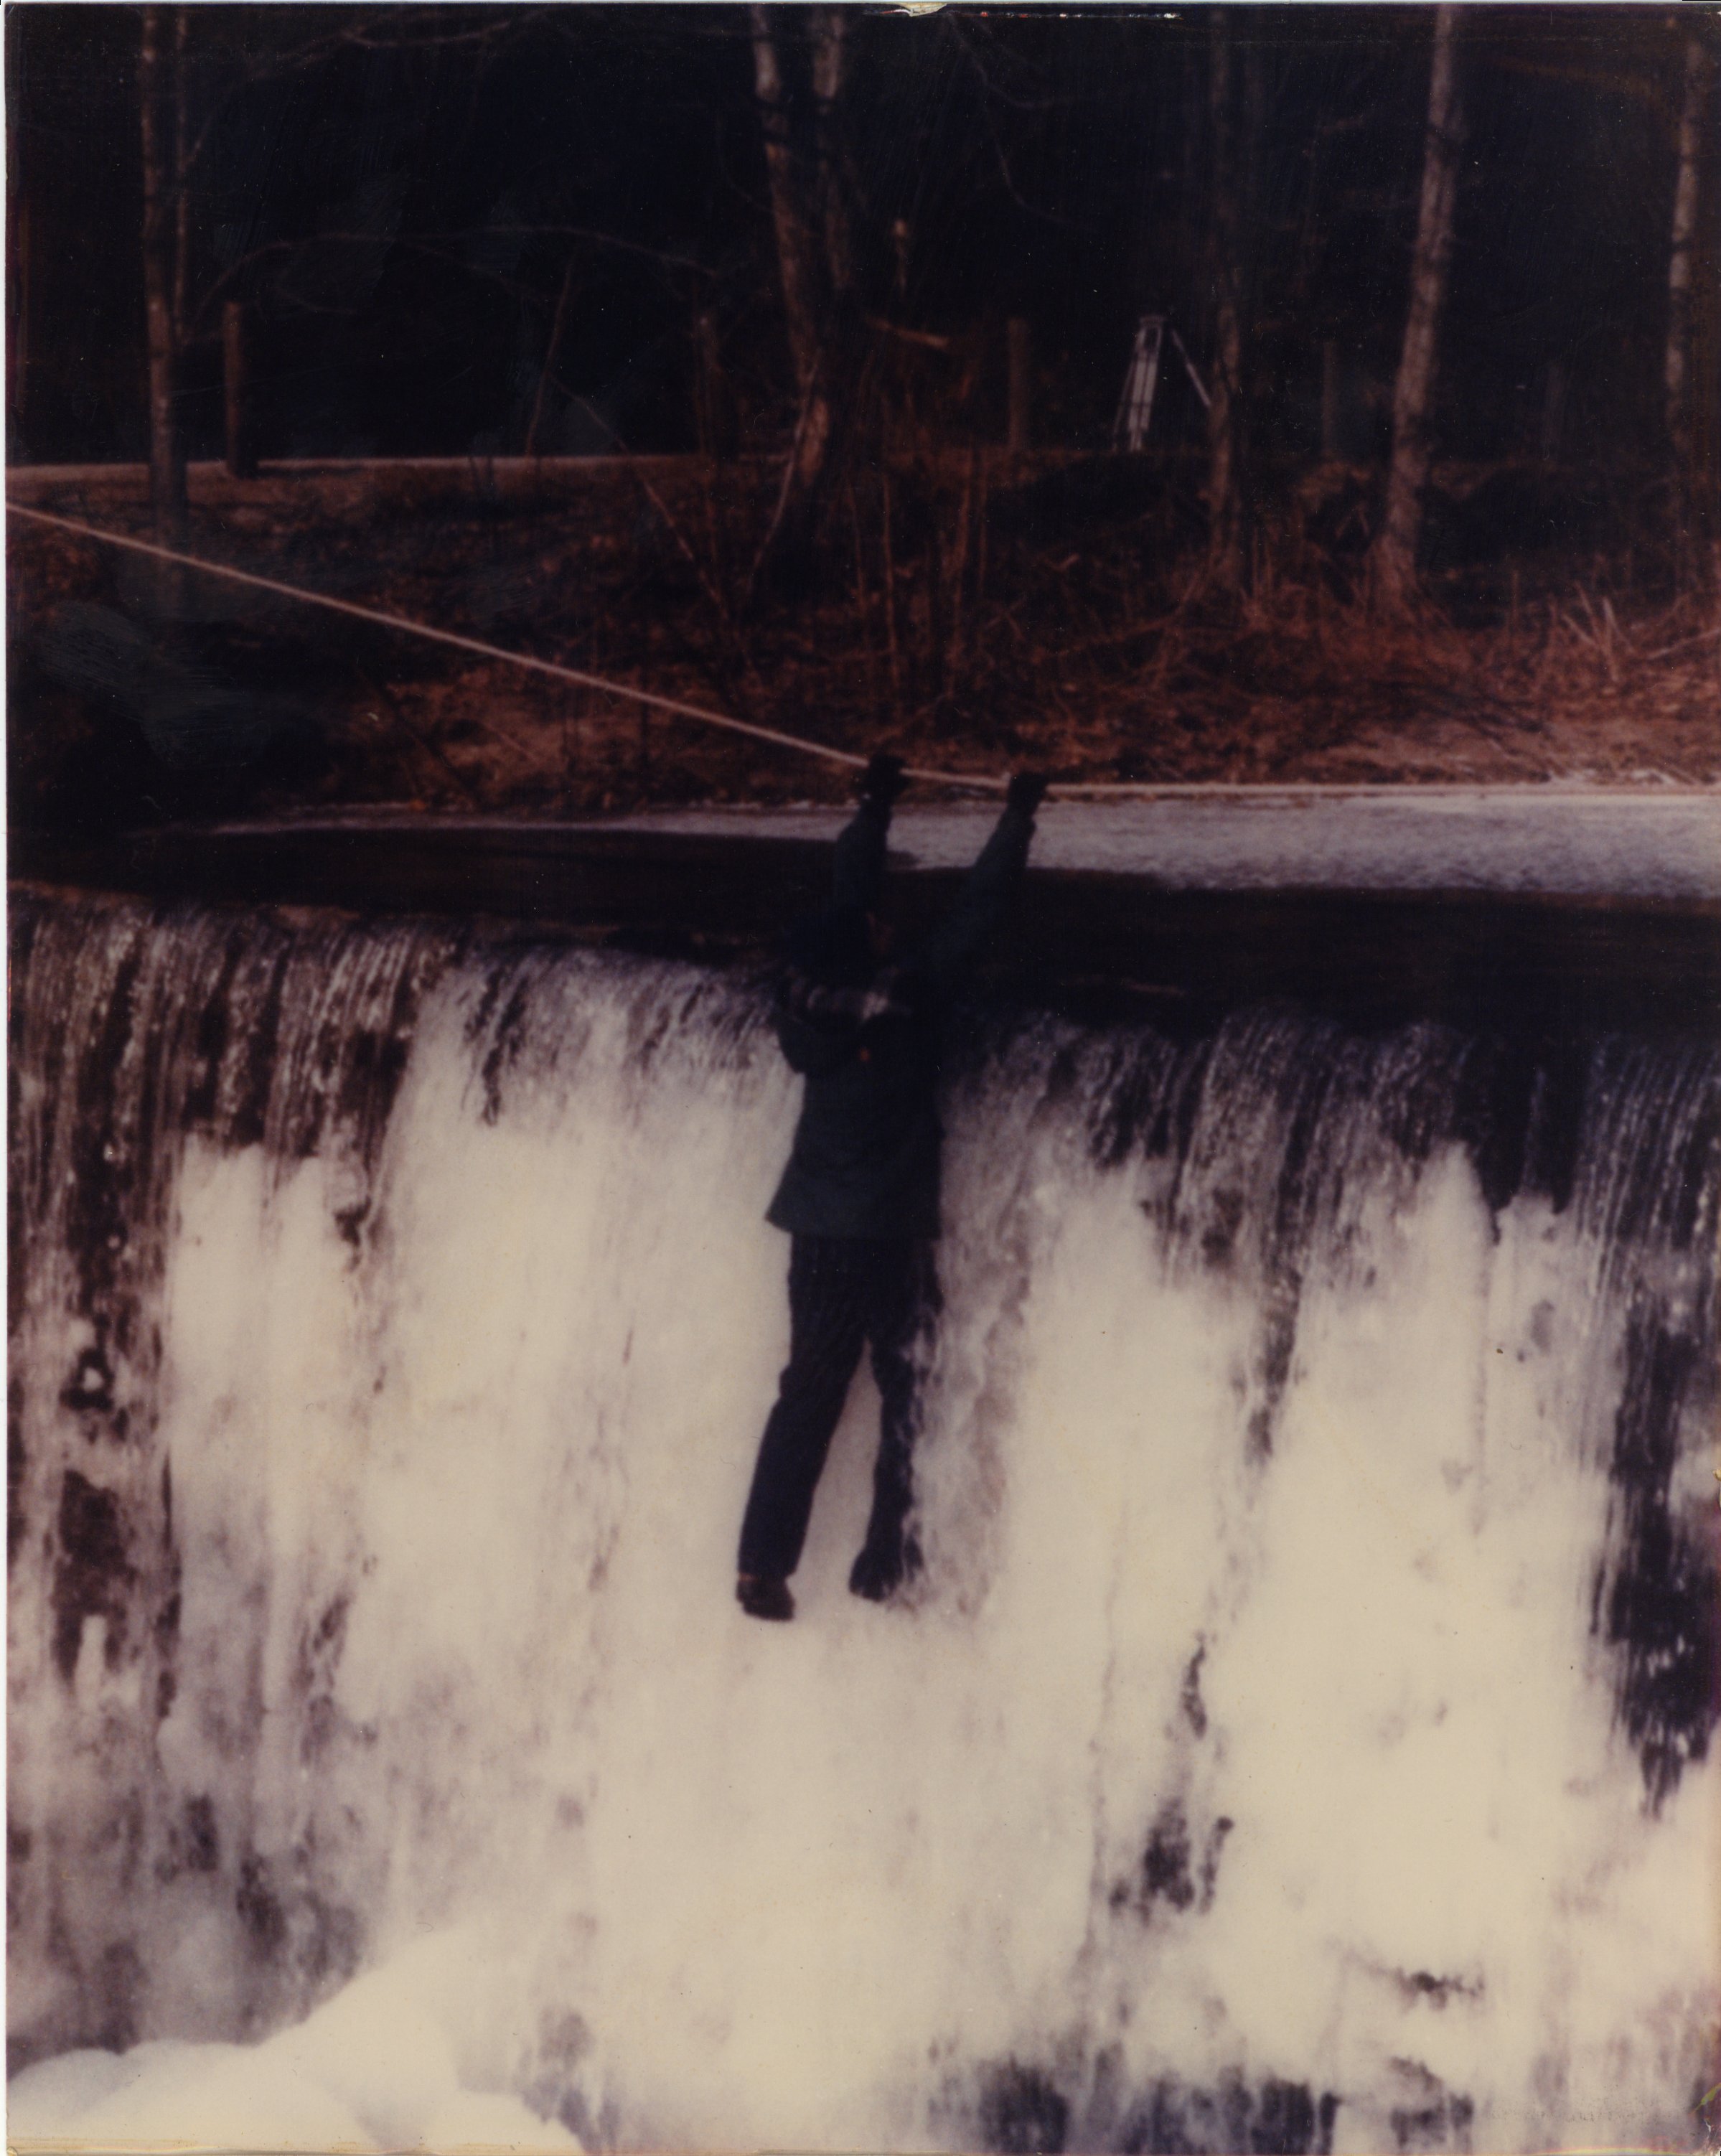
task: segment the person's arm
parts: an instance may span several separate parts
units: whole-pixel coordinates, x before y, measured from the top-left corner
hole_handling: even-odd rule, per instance
[[[871,758],[863,776],[860,809],[837,840],[833,866],[833,901],[839,907],[871,914],[877,910],[885,871],[888,834],[894,802],[907,783],[901,759],[881,751]]]
[[[1034,830],[1034,814],[1045,791],[1045,781],[1034,773],[1022,772],[1012,777],[1004,812],[986,844],[969,871],[950,911],[917,953],[912,970],[937,991],[948,991],[959,973],[974,961],[988,936],[999,926],[1020,882]]]

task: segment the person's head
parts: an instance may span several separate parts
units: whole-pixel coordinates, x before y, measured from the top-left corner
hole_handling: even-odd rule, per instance
[[[870,981],[880,959],[873,925],[876,917],[855,906],[833,906],[797,922],[787,938],[787,956],[791,965],[822,986],[834,988],[860,987]]]

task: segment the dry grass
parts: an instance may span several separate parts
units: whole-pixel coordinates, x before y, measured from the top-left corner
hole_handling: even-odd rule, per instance
[[[1218,593],[1205,582],[1189,490],[1168,484],[1143,508],[1035,504],[1035,475],[993,459],[945,457],[936,470],[908,457],[847,490],[821,598],[768,609],[743,605],[758,485],[704,465],[607,475],[574,500],[476,506],[470,497],[329,505],[306,487],[197,513],[194,548],[857,752],[888,745],[927,765],[989,772],[1032,762],[1061,778],[1115,782],[1721,781],[1721,620],[1713,598],[1647,599],[1591,557],[1580,572],[1543,560],[1490,610],[1456,588],[1410,617],[1384,619],[1346,591],[1343,565],[1292,518],[1258,546],[1246,593]],[[408,798],[439,808],[587,810],[669,800],[831,798],[850,783],[840,770],[521,673],[268,603],[239,602],[229,619],[188,633],[243,656],[256,680],[311,683],[331,751],[317,772],[269,779],[247,806]],[[90,547],[13,524],[10,567],[17,693],[12,704],[14,786],[81,724],[28,671],[33,639],[65,598],[124,603],[123,573]],[[138,509],[110,502],[92,521],[138,524]]]

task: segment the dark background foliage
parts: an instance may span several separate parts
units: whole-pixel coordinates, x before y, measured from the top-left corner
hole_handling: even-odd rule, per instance
[[[692,320],[710,311],[743,410],[762,440],[788,424],[789,388],[745,17],[727,8],[370,11],[212,6],[191,10],[187,75],[192,129],[185,421],[193,454],[219,451],[219,299],[244,295],[255,309],[262,451],[270,454],[517,451],[537,408],[539,448],[692,447]],[[1210,345],[1203,15],[1005,16],[952,9],[932,16],[856,15],[845,137],[868,304],[907,326],[974,341],[976,426],[1001,426],[999,331],[1011,314],[1034,324],[1047,438],[1093,446],[1111,424],[1138,313],[1164,309],[1205,366]],[[1470,9],[1463,26],[1467,132],[1438,415],[1446,453],[1492,459],[1551,445],[1569,457],[1653,456],[1658,447],[1667,234],[1686,18],[1641,8]],[[1382,447],[1415,213],[1430,27],[1424,10],[1312,8],[1240,9],[1251,424],[1262,450],[1318,449],[1323,343],[1338,346],[1349,452]],[[28,336],[13,405],[12,459],[135,458],[145,450],[136,74],[139,10],[39,3],[8,11],[14,372],[20,309]],[[1198,409],[1169,366],[1159,428],[1188,432]],[[564,312],[552,382],[539,386],[558,305]]]

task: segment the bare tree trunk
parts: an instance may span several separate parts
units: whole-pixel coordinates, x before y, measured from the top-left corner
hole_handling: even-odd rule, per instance
[[[839,5],[812,8],[814,187],[823,246],[825,311],[819,334],[816,376],[811,398],[820,423],[804,429],[797,474],[799,538],[810,542],[820,516],[827,487],[835,475],[850,419],[862,347],[849,208],[846,149],[841,130],[840,105],[847,69],[848,12]]]
[[[1701,39],[1694,31],[1687,35],[1684,58],[1684,91],[1678,135],[1668,275],[1669,305],[1664,375],[1667,434],[1678,457],[1688,453],[1691,413],[1688,391],[1693,249],[1698,220],[1698,139],[1708,60]]]
[[[1693,244],[1689,355],[1690,379],[1698,388],[1688,398],[1690,530],[1694,550],[1707,567],[1713,598],[1721,603],[1721,402],[1713,391],[1721,377],[1721,260],[1715,251],[1721,235],[1721,205],[1715,196],[1718,175],[1713,110],[1717,66],[1713,49],[1708,60],[1697,141],[1698,201],[1697,227]]]
[[[30,307],[31,290],[31,226],[28,203],[19,200],[15,187],[8,206],[13,213],[13,225],[8,262],[11,275],[11,306],[8,320],[11,335],[8,382],[8,401],[15,424],[25,412],[32,357]]]
[[[1370,579],[1375,602],[1390,611],[1410,603],[1416,589],[1416,557],[1431,451],[1430,423],[1439,329],[1447,288],[1462,126],[1456,68],[1459,8],[1445,0],[1436,12],[1419,219],[1411,264],[1409,307],[1395,392],[1392,450],[1382,522],[1370,552]]]
[[[804,399],[817,376],[819,352],[818,263],[802,198],[792,138],[788,90],[768,5],[754,4],[750,10],[756,99],[759,110],[787,332],[798,393]]]
[[[1708,56],[1701,37],[1693,30],[1688,33],[1684,50],[1683,95],[1678,135],[1669,259],[1667,333],[1664,362],[1665,420],[1672,465],[1673,496],[1677,507],[1680,551],[1684,555],[1690,544],[1698,491],[1695,435],[1698,400],[1693,398],[1695,266],[1701,191],[1700,146],[1709,73]]]
[[[1227,7],[1216,4],[1210,12],[1209,96],[1212,202],[1210,224],[1210,272],[1215,300],[1215,359],[1208,419],[1209,444],[1210,575],[1221,588],[1233,591],[1241,584],[1243,571],[1241,439],[1242,346],[1240,298],[1239,218],[1231,106],[1233,68]]]
[[[795,155],[782,54],[773,29],[771,8],[756,4],[751,10],[756,94],[760,108],[787,330],[799,398],[797,424],[775,510],[756,565],[753,579],[783,584],[808,575],[823,506],[852,394],[860,341],[839,110],[845,75],[847,23],[840,7],[814,7],[804,17],[812,33],[813,172],[807,175]]]
[[[187,337],[190,223],[188,75],[189,7],[182,3],[174,8],[174,57],[172,82],[174,241],[172,277],[172,326],[176,351],[182,352]]]
[[[847,13],[842,6],[825,6],[809,11],[814,40],[812,68],[814,107],[814,141],[819,213],[831,295],[840,307],[849,300],[855,290],[853,246],[849,218],[846,147],[841,132],[840,106],[847,68]]]
[[[174,257],[173,190],[170,177],[173,98],[170,9],[152,4],[143,10],[140,64],[143,196],[142,243],[146,331],[151,498],[153,526],[157,543],[178,547],[185,542],[187,516],[185,464],[176,402],[177,354],[173,319]],[[171,579],[163,579],[164,600],[174,588]]]

